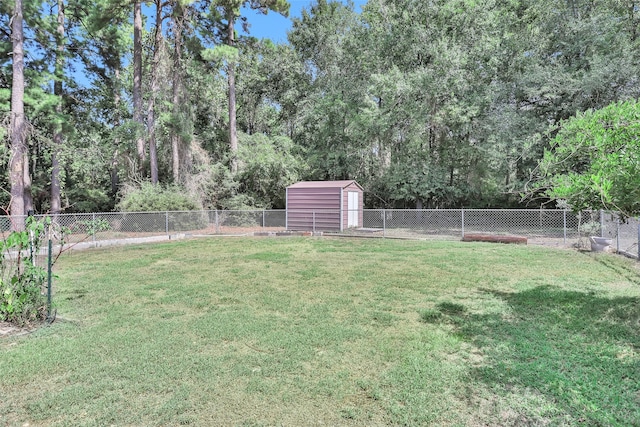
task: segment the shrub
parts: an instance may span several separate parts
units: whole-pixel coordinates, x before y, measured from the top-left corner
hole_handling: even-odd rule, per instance
[[[177,211],[182,211],[199,210],[203,207],[182,188],[178,186],[172,186],[164,187],[160,185],[154,185],[150,183],[142,183],[139,187],[129,186],[124,187],[121,199],[117,206],[120,211],[127,212]]]
[[[26,219],[25,231],[12,231],[0,241],[0,321],[8,321],[21,326],[37,321],[45,320],[51,313],[45,294],[48,276],[46,269],[34,262],[35,256],[39,253],[43,242],[54,239],[59,242],[59,248],[56,255],[50,253],[52,265],[64,251],[68,236],[72,233],[86,233],[86,238],[98,232],[107,230],[111,227],[108,222],[102,219],[80,221],[69,227],[62,226],[48,217],[38,220],[31,216]],[[71,244],[68,248],[75,246]]]
[[[28,217],[25,231],[12,231],[0,244],[0,320],[7,321],[20,325],[44,319],[47,313],[47,304],[43,291],[47,276],[45,269],[33,264],[31,254],[38,252],[42,236],[45,229],[45,222]]]
[[[617,210],[625,216],[637,216],[640,212],[640,102],[632,100],[611,104],[599,110],[588,110],[562,122],[560,128],[539,165],[541,176],[538,188],[543,190],[547,196],[556,199],[565,199],[576,211],[594,209]]]

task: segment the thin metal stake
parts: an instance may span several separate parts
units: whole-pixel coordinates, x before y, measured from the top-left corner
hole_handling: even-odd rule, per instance
[[[52,293],[52,241],[49,237],[48,244],[48,263],[47,286],[47,320],[51,320]]]
[[[616,253],[619,253],[620,251],[620,214],[617,214],[616,217],[616,228],[617,226],[616,235]]]
[[[383,209],[383,237],[386,237],[386,209]]]
[[[565,246],[567,243],[567,211],[565,208],[563,211],[563,232],[564,238],[563,242]]]
[[[640,261],[640,217],[638,217],[638,234],[637,238],[638,256],[638,261]]]
[[[29,254],[31,263],[34,267],[36,265],[34,249],[34,235],[33,228],[29,228]],[[28,211],[28,216],[29,218],[33,217],[34,213],[32,209]]]

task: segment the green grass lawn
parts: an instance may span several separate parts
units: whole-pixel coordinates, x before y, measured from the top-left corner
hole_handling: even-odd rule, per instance
[[[390,425],[503,426],[537,425],[640,426],[640,278],[635,262],[620,257],[534,247],[475,243],[295,238],[213,238],[172,243],[80,252],[60,258],[56,283],[57,322],[26,336],[0,340],[0,425],[58,426],[273,425]]]

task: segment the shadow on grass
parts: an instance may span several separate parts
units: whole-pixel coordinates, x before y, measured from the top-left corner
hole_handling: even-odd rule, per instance
[[[470,396],[482,390],[488,390],[492,400],[498,399],[503,412],[506,407],[519,413],[508,424],[549,425],[601,425],[640,426],[640,297],[607,298],[591,293],[583,293],[544,286],[518,293],[505,293],[487,291],[507,304],[509,312],[501,314],[459,314],[450,317],[444,310],[439,321],[448,321],[456,326],[457,333],[480,349],[484,356],[482,361],[472,368],[472,385],[469,390]]]

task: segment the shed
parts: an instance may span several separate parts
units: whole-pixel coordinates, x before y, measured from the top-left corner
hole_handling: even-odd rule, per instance
[[[351,228],[358,228],[363,226],[363,189],[355,180],[344,180],[342,181],[307,181],[299,182],[286,188],[286,226],[287,230],[326,231],[341,231]]]

